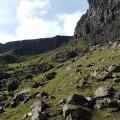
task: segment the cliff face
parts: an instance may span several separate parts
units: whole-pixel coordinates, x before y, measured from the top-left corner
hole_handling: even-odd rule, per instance
[[[92,44],[104,43],[117,38],[120,36],[120,0],[88,0],[89,6],[89,8],[85,15],[84,14],[78,22],[75,30],[74,37],[76,38],[83,37],[87,37],[87,38],[90,42]]]

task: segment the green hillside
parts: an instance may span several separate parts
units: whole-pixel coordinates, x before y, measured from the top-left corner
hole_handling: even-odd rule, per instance
[[[110,87],[114,87],[115,91],[115,97],[119,96],[120,88],[119,83],[113,82],[113,78],[108,78],[104,80],[98,80],[94,78],[90,78],[84,86],[79,88],[76,86],[82,85],[85,79],[85,77],[91,75],[92,71],[96,69],[96,68],[100,68],[104,70],[112,64],[120,64],[120,46],[113,43],[111,45],[107,45],[102,47],[98,46],[91,52],[85,52],[88,51],[86,42],[82,40],[75,40],[74,42],[70,42],[69,44],[56,49],[50,52],[35,56],[27,57],[23,61],[19,61],[19,63],[7,64],[1,64],[1,73],[3,76],[3,68],[6,75],[6,80],[12,80],[12,82],[18,82],[10,87],[10,81],[4,82],[0,84],[0,90],[2,95],[2,90],[6,97],[4,108],[4,112],[0,116],[0,120],[16,120],[14,119],[20,120],[27,114],[31,111],[31,106],[36,102],[40,102],[41,97],[39,97],[38,93],[46,93],[45,99],[49,107],[45,110],[44,114],[49,114],[45,115],[47,120],[64,120],[62,113],[62,108],[63,106],[59,104],[62,99],[66,99],[69,95],[76,94],[82,95],[85,97],[94,97],[94,93],[96,89],[100,86]],[[86,112],[83,114],[89,114],[83,119],[88,120],[101,120],[99,119],[108,120],[112,119],[118,120],[119,111],[113,112],[117,108],[110,108],[106,107],[99,110],[94,110],[88,107],[85,107]],[[15,95],[24,90],[28,91],[24,94],[27,96],[31,96],[29,100],[25,102],[19,98],[17,105],[13,105],[12,103],[14,99]],[[41,66],[41,70],[39,72],[35,72],[32,68]],[[52,78],[46,77],[51,73]],[[26,120],[31,119],[28,117],[26,117]],[[53,67],[48,67],[49,64]],[[15,73],[18,76],[14,77]],[[120,71],[116,73],[120,74]]]

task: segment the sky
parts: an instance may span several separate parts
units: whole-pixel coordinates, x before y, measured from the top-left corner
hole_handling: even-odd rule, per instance
[[[57,35],[72,35],[74,34],[74,30],[77,23],[81,16],[85,13],[88,8],[87,0],[0,0],[0,43],[5,43],[11,41],[21,40],[28,39],[42,38],[53,37]]]

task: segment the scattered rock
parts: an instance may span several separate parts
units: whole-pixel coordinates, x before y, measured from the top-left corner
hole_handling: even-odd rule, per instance
[[[76,69],[76,73],[79,73],[77,72],[81,73],[81,69]]]
[[[32,79],[34,77],[31,75],[26,75],[25,79]]]
[[[84,59],[89,59],[89,56],[85,56]]]
[[[32,85],[32,88],[38,88],[43,86],[43,84],[36,82]]]
[[[40,110],[36,108],[33,112],[32,114],[33,114],[31,118],[31,120],[43,120],[42,115],[43,114],[39,111]]]
[[[0,107],[0,113],[1,115],[4,111],[3,107]]]
[[[18,93],[14,96],[13,101],[18,102],[24,101],[26,96],[24,95],[26,94],[31,90],[28,89],[26,89]]]
[[[115,78],[120,78],[120,73],[112,73],[112,77]]]
[[[113,65],[109,66],[108,71],[111,72],[120,72],[120,65],[119,64],[117,65]]]
[[[64,62],[68,60],[72,59],[78,56],[79,52],[79,50],[78,49],[74,49],[76,50],[68,51],[67,50],[57,54],[54,59],[55,61],[60,62]]]
[[[46,82],[55,78],[57,73],[55,72],[51,72],[53,73],[49,73],[44,76],[42,80],[44,82]]]
[[[91,67],[95,65],[92,63],[90,64],[89,64],[85,67]]]
[[[113,98],[104,98],[100,100],[97,100],[95,106],[94,107],[99,110],[103,108],[118,108],[119,106],[118,100],[117,100]]]
[[[10,103],[10,107],[13,108],[14,108],[19,104],[17,102],[13,101]]]
[[[26,89],[18,93],[14,96],[13,101],[12,101],[10,106],[13,107],[15,107],[22,102],[23,103],[25,103],[29,101],[32,97],[30,96],[26,96],[27,92],[28,94],[30,90],[28,89]]]
[[[3,94],[5,93],[1,91],[0,94],[0,104],[2,101],[6,101],[7,99],[7,95],[5,94]]]
[[[66,99],[63,99],[59,101],[59,104],[62,105],[66,103]]]
[[[89,86],[88,82],[91,78],[89,74],[85,77],[84,77],[82,82],[80,81],[82,83],[78,83],[76,86],[76,89],[79,90],[80,89],[84,89]]]
[[[47,92],[43,91],[39,93],[35,96],[39,97],[44,100],[47,100],[50,96]]]
[[[21,120],[26,120],[28,116],[26,113]]]
[[[98,80],[105,80],[111,78],[112,78],[112,74],[111,73],[107,71],[103,71],[102,69],[102,71],[98,69],[94,70],[91,74],[91,78],[92,77]]]
[[[69,96],[67,100],[67,104],[77,105],[81,105],[82,106],[88,103],[87,99],[83,96],[82,95],[74,94],[70,96]]]
[[[43,116],[42,112],[46,110],[47,107],[48,109],[48,104],[46,102],[42,101],[36,105],[33,105],[32,108],[32,115],[31,120],[45,120],[45,118]]]
[[[94,96],[94,98],[100,98],[109,97],[113,95],[113,89],[111,88],[104,87],[100,87],[95,91]]]
[[[78,106],[73,105],[69,104],[65,104],[63,107],[63,117],[67,120],[80,120],[81,114],[81,112]]]
[[[38,112],[43,112],[49,107],[47,103],[45,101],[41,100],[40,102],[36,104],[31,106],[32,110],[33,111],[37,109],[38,110],[40,111]]]
[[[54,107],[46,111],[46,116],[47,114],[48,118],[51,117],[49,118],[55,117],[59,115],[62,115],[62,111],[61,107],[57,108],[55,107],[54,109]]]
[[[11,81],[13,82],[8,83],[8,91],[13,91],[17,89],[19,85],[20,84],[16,81]]]
[[[113,81],[115,83],[120,83],[120,78],[114,78]]]
[[[79,68],[83,66],[81,64],[77,64],[77,68]]]
[[[27,114],[30,118],[32,116],[32,112],[30,112]]]
[[[117,41],[113,43],[111,47],[111,48],[115,49],[114,48],[118,47],[119,43],[118,41]]]

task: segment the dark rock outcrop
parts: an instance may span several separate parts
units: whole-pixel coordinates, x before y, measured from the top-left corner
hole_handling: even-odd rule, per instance
[[[15,81],[10,81],[10,83],[8,83],[8,91],[12,91],[17,89],[19,85],[19,83]]]
[[[84,96],[80,95],[74,94],[70,96],[69,97],[67,100],[68,105],[69,104],[78,105],[83,105],[89,102],[87,100]]]
[[[51,80],[55,78],[57,74],[56,72],[52,72],[47,74],[43,77],[42,82],[46,82]]]
[[[4,111],[3,107],[0,107],[0,113],[1,115]]]
[[[120,0],[88,0],[89,5],[89,9],[88,10],[81,18],[77,24],[74,35],[75,38],[85,37],[89,41],[90,45],[93,45],[101,43],[105,43],[109,41],[117,39],[119,37],[120,37],[120,4]]]
[[[78,106],[73,105],[69,104],[65,104],[63,108],[63,117],[67,119],[65,120],[77,120],[81,119],[81,115],[82,117],[81,112],[81,111]]]

